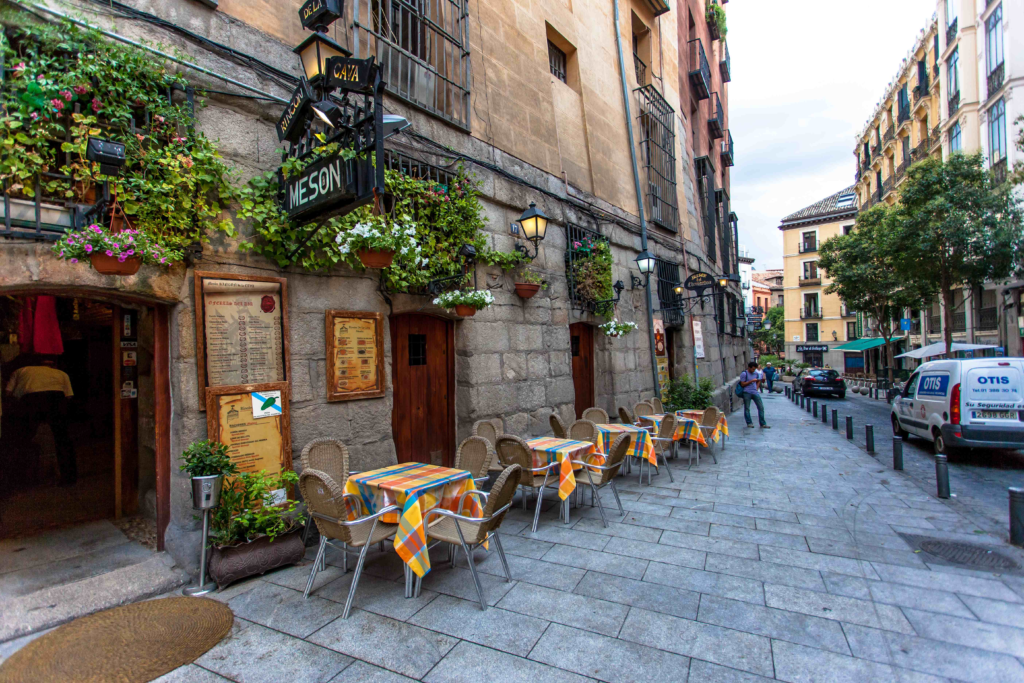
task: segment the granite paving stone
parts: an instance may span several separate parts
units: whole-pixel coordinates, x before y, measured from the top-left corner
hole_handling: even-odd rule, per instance
[[[615,536],[654,543],[658,542],[664,532],[658,529],[614,522],[609,522],[608,528],[598,519],[585,518],[578,521],[572,528],[580,531],[611,536]]]
[[[869,681],[873,683],[896,683],[899,679],[891,666],[884,664],[828,652],[783,641],[772,640],[772,652],[776,675],[779,680],[795,683],[809,683],[815,681],[827,680],[831,683],[861,683]]]
[[[625,605],[582,595],[553,590],[526,583],[519,583],[497,605],[497,607],[544,620],[615,637],[618,633],[630,609]]]
[[[936,589],[968,595],[1020,603],[1024,600],[999,580],[979,578],[924,569],[912,568],[875,562],[871,565],[880,579],[891,582]]]
[[[747,578],[762,582],[769,582],[777,584],[822,591],[826,588],[818,571],[769,562],[753,560],[709,552],[705,565],[705,571]]]
[[[356,661],[332,679],[332,683],[345,683],[349,682],[370,683],[410,683],[415,680],[361,661]]]
[[[422,589],[424,593],[428,590],[449,595],[471,601],[479,601],[479,596],[471,573],[462,563],[466,562],[465,553],[460,553],[457,566],[452,568],[444,563],[440,571],[431,571],[422,579]],[[507,582],[503,573],[499,576],[478,570],[478,575],[482,586],[485,602],[489,605],[496,604],[515,584]],[[396,582],[396,587],[404,596],[404,584]]]
[[[773,607],[844,622],[906,633],[915,632],[898,607],[874,602],[785,586],[766,584],[764,588],[766,606]]]
[[[514,581],[531,583],[562,591],[572,591],[586,574],[586,570],[513,555],[505,554]],[[497,553],[490,553],[486,559],[477,564],[478,571],[505,579],[505,575]]]
[[[867,578],[878,578],[869,562],[847,558],[766,546],[760,546],[759,551],[761,560],[778,564],[783,564],[822,571],[829,571]]]
[[[510,532],[506,532],[505,526],[503,524],[499,531],[503,548],[507,555],[517,555],[534,559],[538,559],[551,548],[554,544],[521,536]],[[525,528],[530,529],[529,524]]]
[[[773,546],[798,550],[808,550],[808,545],[803,536],[797,536],[789,534],[747,529],[731,526],[712,524],[710,530],[710,537],[724,538],[762,545]]]
[[[687,683],[764,683],[774,679],[722,666],[691,657],[691,663]]]
[[[478,604],[448,596],[442,595],[411,617],[407,622],[441,633],[520,656],[527,656],[537,641],[548,626],[550,622],[495,607],[483,611]]]
[[[214,673],[194,664],[189,664],[178,668],[158,678],[154,679],[152,683],[224,683],[231,680]]]
[[[551,543],[590,549],[600,551],[605,547],[609,540],[608,536],[586,532],[573,528],[565,528],[560,520],[556,523],[550,523],[540,526],[537,532],[533,532],[528,529],[520,533],[520,536],[530,539]]]
[[[960,599],[978,619],[987,622],[1020,628],[1024,628],[1024,608],[1018,603],[1010,603],[999,600],[993,600],[965,595],[961,595]]]
[[[671,615],[690,619],[696,619],[700,597],[699,593],[679,588],[607,575],[596,572],[588,572],[573,591],[578,594]]]
[[[647,561],[615,554],[557,545],[543,556],[542,560],[546,562],[566,565],[582,569],[598,571],[625,577],[637,579],[642,578],[647,567]]]
[[[647,683],[651,681],[686,681],[690,662],[688,658],[626,640],[604,637],[555,624],[548,629],[531,655],[532,659],[602,681],[613,683]]]
[[[676,517],[663,517],[634,513],[630,513],[623,518],[622,523],[636,525],[656,529],[667,530],[707,536],[709,532],[710,524],[706,522],[693,521]]]
[[[652,561],[689,567],[697,569],[703,569],[706,555],[704,552],[654,543],[618,537],[613,537],[605,548],[605,552]]]
[[[1005,626],[918,610],[904,608],[903,612],[919,636],[995,652],[999,652],[1019,657],[1024,657],[1024,629]]]
[[[759,606],[709,595],[702,595],[697,620],[702,622],[818,648],[847,655],[851,653],[841,626],[838,622],[785,610]]]
[[[746,516],[754,518],[759,518],[772,519],[789,522],[798,522],[796,514],[792,512],[775,510],[769,507],[758,507],[721,503],[716,503],[715,508],[715,512],[722,512],[742,516]]]
[[[644,581],[675,587],[683,586],[693,591],[764,605],[762,582],[751,579],[689,568],[652,562],[643,578]]]
[[[463,683],[470,681],[485,683],[498,680],[498,674],[502,683],[537,683],[541,681],[553,683],[583,683],[594,680],[582,676],[526,659],[463,641],[458,644],[449,654],[422,679],[427,683]]]
[[[704,522],[755,529],[757,518],[755,518],[718,512],[711,510],[675,508],[672,513],[671,517],[674,518],[699,522]]]
[[[353,609],[357,608],[402,621],[406,620],[436,597],[438,593],[428,589],[422,589],[419,597],[410,599],[405,598],[404,589],[404,581],[389,581],[373,576],[364,575],[360,578],[353,601]],[[310,600],[315,597],[333,601],[343,606],[348,597],[354,572],[349,573],[328,584],[311,595]]]
[[[300,638],[304,638],[326,624],[341,616],[344,605],[312,595],[309,599],[304,599],[302,592],[267,582],[260,582],[260,585],[233,598],[228,604],[237,616],[262,625]]]
[[[707,536],[682,533],[671,531],[664,531],[661,537],[660,543],[667,545],[710,553],[717,553],[755,560],[759,558],[758,549],[756,544],[743,541],[738,541],[720,538],[712,538]]]
[[[766,519],[756,519],[755,523],[758,530],[769,531],[808,537],[828,539],[845,542],[853,542],[853,537],[847,529],[828,527]]]

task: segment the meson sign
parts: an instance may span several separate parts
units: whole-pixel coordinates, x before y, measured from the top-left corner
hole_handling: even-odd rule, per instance
[[[284,208],[291,219],[299,219],[314,215],[329,216],[331,207],[342,205],[351,205],[346,208],[354,209],[358,204],[353,202],[358,199],[357,164],[355,160],[347,161],[340,156],[332,156],[311,164],[296,177],[287,180],[285,185]]]

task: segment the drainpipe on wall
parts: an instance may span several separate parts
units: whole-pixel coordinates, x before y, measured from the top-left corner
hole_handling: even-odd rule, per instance
[[[630,108],[629,92],[626,77],[626,73],[621,41],[619,21],[619,0],[613,0],[615,37],[618,57],[626,123],[634,183],[641,229],[641,250],[646,252],[648,243],[647,238],[647,226],[644,212],[643,199],[635,150]],[[647,275],[647,286],[644,291],[649,337],[649,343],[655,396],[661,398],[655,344],[653,321],[653,312],[650,287],[650,275]]]

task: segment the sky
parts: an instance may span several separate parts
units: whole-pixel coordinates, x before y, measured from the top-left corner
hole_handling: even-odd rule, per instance
[[[739,246],[755,259],[754,270],[783,267],[782,233],[777,229],[782,218],[855,183],[854,138],[860,133],[899,67],[936,9],[936,0],[792,0],[784,3],[748,0],[728,4],[727,12],[732,81],[729,86],[729,124],[735,143],[735,160],[731,180],[731,204],[739,219]]]

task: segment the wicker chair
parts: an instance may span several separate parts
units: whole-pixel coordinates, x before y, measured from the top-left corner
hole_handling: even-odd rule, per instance
[[[326,473],[343,489],[349,475],[356,473],[350,471],[350,457],[349,450],[341,441],[330,438],[319,438],[311,441],[304,447],[301,453],[300,460],[304,469],[312,469]],[[304,545],[313,526],[313,519],[311,514],[306,522],[303,534]]]
[[[531,490],[536,492],[536,504],[532,529],[535,533],[538,525],[543,496],[543,491],[554,474],[553,484],[556,488],[559,482],[557,464],[552,464],[539,468],[534,468],[532,451],[526,443],[518,437],[511,435],[504,435],[498,438],[497,450],[499,461],[506,468],[516,464],[521,468],[518,485],[524,487],[523,506],[527,510],[526,496],[525,492]]]
[[[567,438],[567,430],[564,424],[560,418],[556,413],[552,413],[549,417],[549,423],[555,437],[562,438]]]
[[[471,436],[464,440],[459,446],[456,453],[453,468],[457,469],[468,470],[478,486],[488,479],[488,469],[492,460],[495,456],[495,452],[490,443],[484,438],[480,436]]]
[[[589,408],[583,411],[582,419],[591,421],[591,422],[599,424],[607,424],[610,420],[608,413],[604,410],[597,407]]]
[[[497,438],[501,433],[496,428],[493,422],[489,420],[480,420],[475,422],[472,428],[472,436],[485,438],[493,447],[495,445]]]
[[[343,551],[343,571],[347,571],[347,558],[351,548],[361,548],[342,617],[347,619],[361,574],[367,550],[372,544],[383,542],[395,534],[398,529],[398,524],[388,524],[380,521],[382,516],[390,512],[400,513],[401,509],[394,505],[385,507],[374,514],[351,521],[347,521],[345,498],[351,498],[358,506],[359,498],[351,494],[345,494],[342,488],[327,473],[306,467],[299,479],[299,487],[310,515],[314,519],[320,534],[320,544],[304,593],[304,599],[309,597],[317,572],[322,569],[327,545]],[[341,541],[340,547],[330,541]]]
[[[645,428],[653,433],[653,429],[646,424],[640,419],[643,416],[656,414],[653,407],[649,402],[640,402],[634,405],[633,410],[637,425]]]
[[[619,418],[621,423],[625,425],[634,425],[635,421],[633,417],[625,407],[618,407],[618,412]]]
[[[625,514],[619,495],[615,486],[614,479],[618,474],[625,460],[630,441],[630,434],[621,434],[610,447],[604,465],[600,466],[577,461],[584,466],[575,474],[578,485],[589,485],[592,493],[592,504],[596,503],[600,511],[603,524],[607,528],[608,524],[598,490],[610,485],[621,515]]]
[[[493,541],[503,566],[507,583],[512,581],[509,566],[502,547],[498,530],[512,501],[522,473],[519,465],[511,465],[502,471],[490,492],[486,494],[480,491],[468,491],[459,502],[460,512],[466,496],[479,495],[485,499],[482,516],[478,518],[466,517],[439,507],[428,512],[424,521],[427,529],[428,539],[453,545],[451,559],[454,567],[457,550],[460,546],[467,557],[469,568],[474,580],[482,610],[486,610],[486,604],[481,583],[474,563],[472,549],[488,541]],[[420,582],[417,578],[417,595]]]
[[[663,404],[660,398],[656,397],[652,397],[648,401],[654,409],[656,414],[664,414],[665,412]]]
[[[717,459],[714,454],[712,436],[717,426],[719,418],[719,412],[717,408],[713,406],[705,410],[699,426],[701,432],[704,437],[707,444],[707,451],[712,457],[714,462],[717,464]]]
[[[664,464],[669,475],[670,481],[674,482],[674,478],[668,464],[666,450],[674,452],[676,442],[673,438],[676,430],[676,426],[677,422],[674,414],[668,414],[663,417],[660,423],[657,436],[653,438],[656,460],[660,460]],[[648,483],[650,486],[652,474],[650,462],[648,461]],[[640,479],[642,483],[643,461],[641,461],[640,474]]]
[[[573,422],[569,429],[567,438],[578,441],[586,441],[597,444],[597,428],[595,423],[585,418]]]

